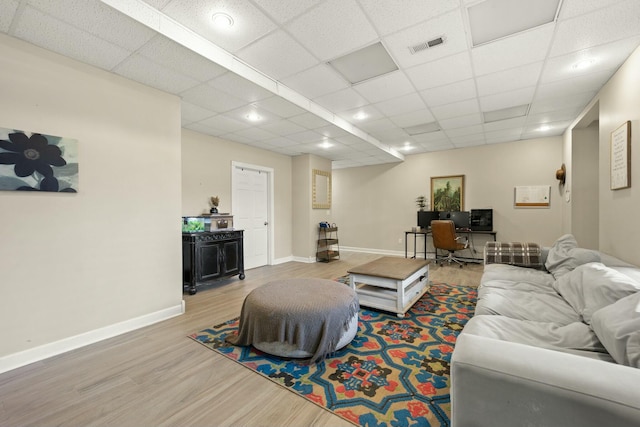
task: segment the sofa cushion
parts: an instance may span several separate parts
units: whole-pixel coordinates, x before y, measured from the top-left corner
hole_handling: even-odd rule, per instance
[[[577,266],[591,262],[600,262],[600,257],[597,251],[577,247],[576,239],[570,234],[566,234],[559,238],[551,247],[545,263],[546,268],[556,279],[576,268]]]
[[[533,292],[528,290],[496,288],[486,286],[478,290],[478,300],[475,311],[476,315],[502,315],[516,319],[556,323],[562,325],[581,321],[581,317],[557,292]]]
[[[629,277],[598,262],[585,264],[578,267],[557,279],[554,285],[555,290],[579,313],[587,324],[591,323],[592,315],[598,310],[640,290],[640,284]]]
[[[546,271],[501,264],[488,264],[490,265],[485,265],[483,274],[481,278],[481,286],[482,286],[489,282],[496,280],[512,282],[519,282],[528,283],[545,287],[551,287],[554,281],[554,277]]]
[[[594,313],[591,326],[598,337],[610,354],[618,363],[633,367],[640,368],[640,292],[637,292],[599,310]]]
[[[552,323],[513,319],[503,316],[484,316],[480,315],[472,318],[464,327],[462,332],[496,339],[539,347],[589,351],[602,353],[606,351],[593,330],[587,325],[581,322],[575,322],[565,325],[560,325]]]

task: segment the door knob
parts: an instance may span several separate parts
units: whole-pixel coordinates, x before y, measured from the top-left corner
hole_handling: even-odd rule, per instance
[[[265,220],[264,225],[267,226],[268,224],[267,220],[266,222]]]

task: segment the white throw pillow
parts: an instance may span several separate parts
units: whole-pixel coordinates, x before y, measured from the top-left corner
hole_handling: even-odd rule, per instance
[[[596,311],[640,290],[640,283],[625,275],[601,263],[595,262],[578,266],[573,270],[557,279],[554,283],[553,287],[574,309],[577,313],[581,315],[585,323],[590,324],[592,316]]]
[[[601,309],[594,313],[591,326],[598,338],[616,362],[636,368],[640,368],[640,292],[621,299],[615,303]]]
[[[546,269],[557,279],[558,278],[579,266],[591,262],[600,262],[600,255],[595,251],[577,247],[577,242],[572,234],[567,234],[560,237],[552,246],[549,251],[545,265]]]

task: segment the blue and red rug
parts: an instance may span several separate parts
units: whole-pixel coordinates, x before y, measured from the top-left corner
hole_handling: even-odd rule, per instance
[[[358,334],[349,345],[318,363],[308,365],[300,361],[283,359],[260,352],[251,347],[235,347],[225,342],[226,335],[237,333],[239,318],[237,318],[190,335],[191,338],[357,425],[366,426],[450,426],[450,408],[449,379],[451,356],[458,334],[473,314],[477,297],[476,288],[443,284],[432,284],[431,288],[412,308],[403,319],[393,314],[360,308]]]

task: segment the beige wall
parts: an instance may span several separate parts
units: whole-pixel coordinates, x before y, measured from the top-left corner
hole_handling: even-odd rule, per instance
[[[292,183],[292,162],[291,157],[272,152],[183,129],[182,134],[182,216],[198,215],[209,211],[209,198],[216,195],[220,197],[219,212],[231,212],[231,165],[233,161],[271,168],[274,170],[274,218],[271,224],[274,228],[275,252],[273,256],[275,264],[292,256],[292,249]]]
[[[640,210],[640,188],[635,167],[640,164],[640,151],[637,147],[640,141],[640,87],[640,48],[638,48],[604,86],[593,101],[576,121],[577,124],[590,110],[592,105],[597,102],[599,106],[599,183],[598,187],[599,229],[599,250],[640,266],[640,251],[637,244],[640,238],[640,223],[632,220],[620,220],[616,218],[635,218]],[[609,160],[610,138],[611,132],[627,121],[631,121],[632,131],[631,167],[632,171],[631,188],[615,190],[610,190],[610,169]],[[565,153],[572,153],[571,129],[564,134]],[[578,191],[573,184],[572,192]],[[570,206],[569,210],[576,208]]]
[[[551,137],[510,143],[498,144],[406,156],[406,160],[402,163],[334,170],[334,192],[333,219],[339,224],[341,246],[360,249],[374,249],[380,253],[404,254],[404,232],[417,224],[417,208],[414,201],[418,195],[426,195],[431,201],[430,188],[430,178],[436,176],[465,175],[464,209],[483,208],[492,208],[494,212],[494,228],[500,241],[533,241],[550,246],[560,235],[562,224],[562,206],[554,172],[562,163],[562,137]],[[550,208],[538,209],[514,209],[514,186],[548,185],[552,187]],[[485,240],[479,236],[475,246],[480,250]]]
[[[332,209],[312,209],[312,193],[313,169],[331,172],[331,161],[325,158],[308,154],[293,157],[293,181],[292,188],[294,197],[293,206],[293,258],[302,262],[315,262],[316,247],[318,235],[318,222],[323,221],[332,222]]]
[[[180,102],[177,98],[68,59],[0,34],[0,126],[78,139],[79,148],[79,194],[0,191],[0,322],[2,329],[0,352],[0,370],[62,351],[136,327],[150,320],[179,314],[182,310],[180,225],[176,219],[180,216]]]

